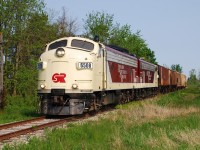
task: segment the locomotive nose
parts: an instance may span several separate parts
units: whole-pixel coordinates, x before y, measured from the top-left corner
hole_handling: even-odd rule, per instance
[[[51,87],[66,87],[67,81],[67,76],[69,76],[69,74],[67,74],[67,70],[69,73],[69,69],[68,66],[69,66],[67,62],[52,62],[51,69],[50,68],[51,72]]]

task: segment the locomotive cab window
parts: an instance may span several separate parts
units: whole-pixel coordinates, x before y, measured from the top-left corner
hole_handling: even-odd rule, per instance
[[[48,50],[52,50],[57,48],[60,47],[66,47],[67,45],[67,40],[60,40],[62,41],[57,41],[49,45]]]
[[[74,47],[80,48],[92,51],[94,48],[94,44],[86,41],[80,40],[78,40],[74,39],[73,41],[72,39],[71,46]]]

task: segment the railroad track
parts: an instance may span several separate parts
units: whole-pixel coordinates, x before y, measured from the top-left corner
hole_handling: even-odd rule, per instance
[[[51,127],[62,124],[66,122],[73,121],[75,121],[75,118],[71,117],[62,119],[48,119],[43,116],[43,117],[36,118],[28,120],[17,122],[1,125],[0,126],[0,142],[2,142],[6,140],[8,140],[14,137],[17,137],[21,135],[25,135],[29,133],[35,132],[35,131],[44,129],[48,127]]]
[[[111,111],[114,109],[111,107],[107,108],[105,108],[101,109],[98,113],[87,113],[82,115],[69,117],[63,118],[59,119],[61,118],[51,119],[53,118],[47,118],[44,116],[28,120],[11,123],[0,125],[0,150],[3,143],[8,143],[14,141],[15,137],[19,137],[22,135],[26,135],[30,133],[31,134],[36,131],[45,129],[46,128],[64,124],[64,123],[78,121],[94,116],[98,115],[96,114],[101,114],[107,111]]]

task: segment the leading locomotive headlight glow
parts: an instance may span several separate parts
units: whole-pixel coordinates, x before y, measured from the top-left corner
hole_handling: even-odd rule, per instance
[[[63,57],[65,54],[65,50],[62,48],[58,48],[56,51],[56,55],[59,57]]]
[[[44,89],[46,87],[44,86],[46,85],[42,84],[40,85],[41,89]]]
[[[76,84],[72,84],[72,88],[75,89],[79,88],[78,87],[78,85]]]

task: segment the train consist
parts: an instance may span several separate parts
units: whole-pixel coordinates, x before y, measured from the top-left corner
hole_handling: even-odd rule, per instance
[[[113,104],[125,103],[135,99],[142,98],[155,95],[159,92],[167,92],[186,87],[186,76],[180,73],[173,71],[162,66],[150,63],[131,54],[129,54],[127,50],[113,45],[107,46],[99,42],[84,38],[76,37],[66,37],[54,41],[46,45],[45,51],[41,56],[37,66],[39,71],[38,88],[38,94],[40,97],[40,103],[41,113],[47,115],[77,115],[87,111],[97,110],[106,105]]]

